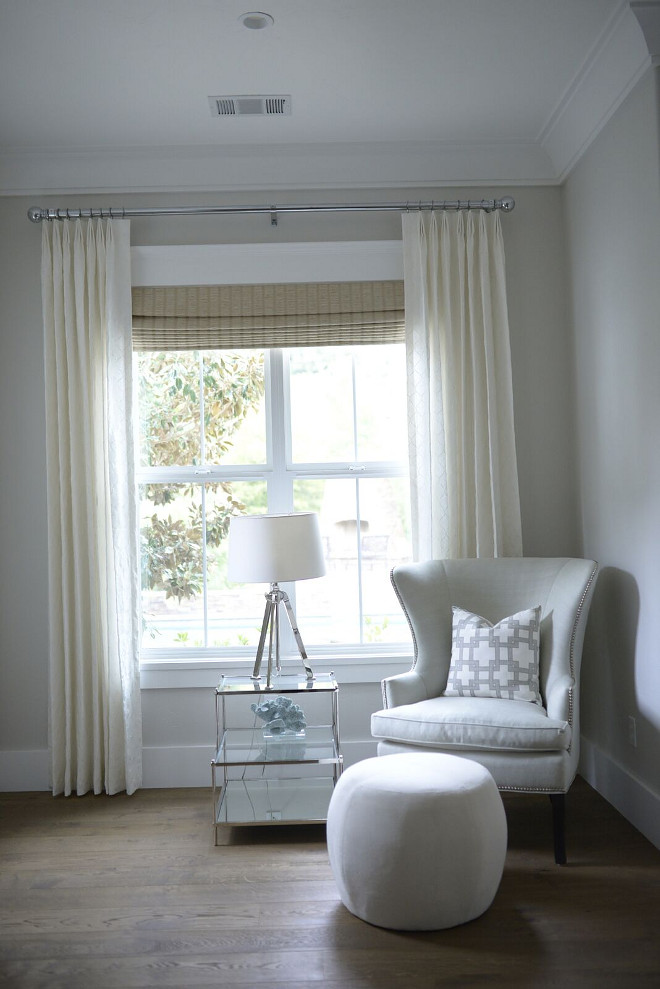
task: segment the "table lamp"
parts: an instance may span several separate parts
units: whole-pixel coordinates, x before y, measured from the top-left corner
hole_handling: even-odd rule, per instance
[[[273,686],[273,658],[276,676],[281,672],[280,657],[280,604],[284,604],[286,612],[305,670],[307,680],[311,682],[314,678],[288,595],[279,586],[280,582],[315,578],[325,575],[325,565],[318,518],[314,512],[283,514],[234,516],[231,520],[229,532],[228,579],[240,583],[270,583],[270,589],[265,593],[266,605],[252,679],[261,680],[261,667],[266,639],[268,635],[267,689]]]

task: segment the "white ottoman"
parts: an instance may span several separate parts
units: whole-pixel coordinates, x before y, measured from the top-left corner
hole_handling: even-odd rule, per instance
[[[369,758],[346,769],[337,782],[330,803],[327,820],[327,838],[330,864],[343,903],[354,915],[376,926],[401,930],[433,930],[451,927],[477,918],[491,905],[502,877],[507,843],[507,825],[502,801],[491,774],[484,767],[465,758],[436,753],[411,753]]]

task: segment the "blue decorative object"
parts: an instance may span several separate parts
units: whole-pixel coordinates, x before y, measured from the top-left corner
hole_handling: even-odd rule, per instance
[[[262,701],[258,704],[253,703],[250,708],[257,716],[265,722],[263,730],[264,737],[289,737],[294,736],[301,737],[305,735],[306,722],[303,710],[289,698],[284,696],[278,695]]]
[[[305,731],[292,735],[286,734],[264,738],[264,745],[257,756],[256,763],[283,762],[298,763],[305,759],[306,749]]]

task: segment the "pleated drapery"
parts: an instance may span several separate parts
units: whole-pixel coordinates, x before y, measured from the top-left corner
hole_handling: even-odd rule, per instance
[[[521,519],[514,431],[512,383],[503,240],[498,212],[433,212],[403,213],[404,270],[413,543],[416,559],[515,556],[522,554]]]
[[[133,792],[141,783],[141,722],[139,686],[138,555],[132,433],[130,221],[78,221],[44,224],[42,244],[42,282],[46,374],[50,704],[49,727],[53,794]]]

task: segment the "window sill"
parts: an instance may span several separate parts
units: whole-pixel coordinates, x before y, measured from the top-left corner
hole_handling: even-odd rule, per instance
[[[222,674],[250,676],[254,665],[254,659],[230,658],[221,660],[193,658],[189,659],[142,659],[140,674],[140,689],[175,689],[214,688],[218,683]],[[308,657],[314,673],[326,673],[333,671],[339,684],[364,683],[379,683],[383,678],[407,671],[411,668],[413,655],[403,651],[394,653],[365,653],[348,655]],[[281,662],[285,672],[304,671],[300,659],[286,658]]]

